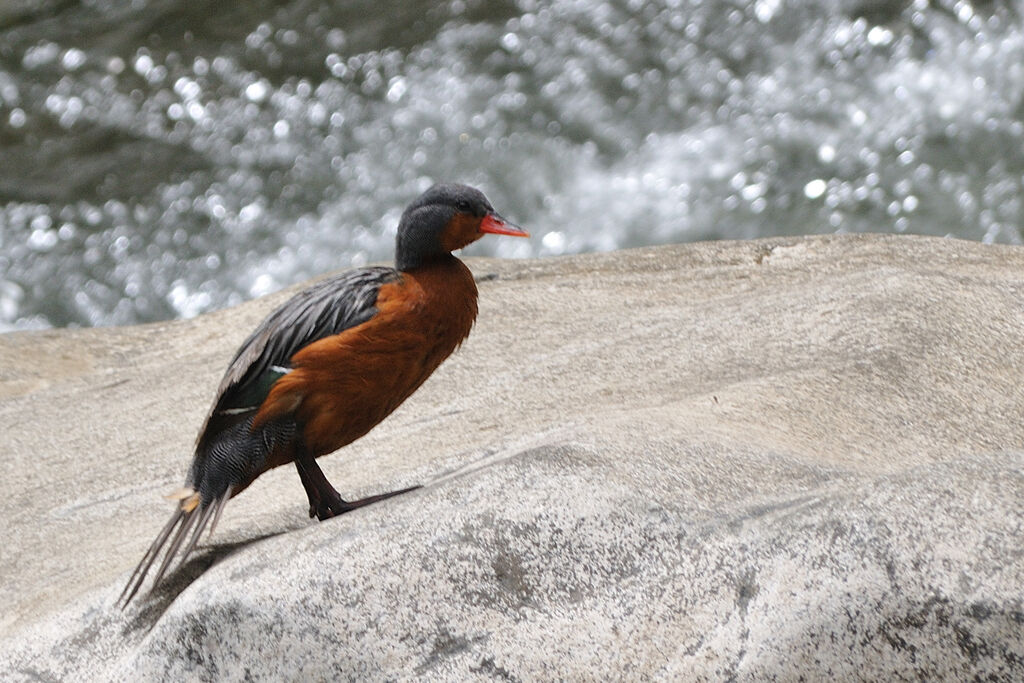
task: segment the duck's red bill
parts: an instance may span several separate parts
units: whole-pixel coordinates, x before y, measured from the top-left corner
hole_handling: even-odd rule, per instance
[[[506,221],[496,214],[487,214],[480,223],[480,232],[485,233],[524,237],[529,237],[529,233],[517,226]]]

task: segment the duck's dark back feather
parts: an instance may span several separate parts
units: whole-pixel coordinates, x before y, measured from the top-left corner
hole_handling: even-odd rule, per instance
[[[281,371],[274,368],[288,368],[291,357],[307,345],[365,322],[376,313],[375,303],[380,286],[400,278],[396,269],[385,267],[371,267],[348,272],[324,280],[294,296],[269,315],[243,343],[226,371],[213,406],[213,412],[256,406],[265,398],[273,381],[267,381],[267,374],[280,375]]]

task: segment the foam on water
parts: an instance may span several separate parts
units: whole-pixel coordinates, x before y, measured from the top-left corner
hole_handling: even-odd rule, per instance
[[[114,324],[196,315],[338,268],[390,259],[397,219],[404,204],[436,180],[459,180],[479,185],[503,213],[532,230],[533,240],[483,240],[470,253],[534,256],[693,240],[839,231],[915,232],[1005,243],[1021,243],[1024,122],[1024,35],[1020,14],[1001,5],[915,0],[906,3],[679,0],[640,2],[393,3],[199,4],[164,1],[0,9],[0,146],[0,324],[5,328]]]

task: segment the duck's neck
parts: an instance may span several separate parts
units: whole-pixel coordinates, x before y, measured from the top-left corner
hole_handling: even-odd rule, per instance
[[[412,276],[417,279],[424,277],[443,286],[444,281],[450,281],[451,285],[459,289],[471,289],[475,298],[476,292],[475,282],[469,268],[459,259],[451,253],[446,252],[425,260],[417,261],[414,265],[402,267],[401,262],[396,263],[396,267],[401,273]],[[467,284],[472,284],[471,288]]]
[[[396,252],[396,269],[402,272],[410,272],[428,268],[449,268],[456,264],[461,264],[460,260],[449,252],[440,251],[435,253],[425,254],[421,252],[413,253],[405,253],[401,250]]]
[[[427,234],[421,231],[410,231],[400,224],[395,254],[397,270],[406,271],[429,265],[436,261],[446,261],[456,258],[441,246],[435,236]]]

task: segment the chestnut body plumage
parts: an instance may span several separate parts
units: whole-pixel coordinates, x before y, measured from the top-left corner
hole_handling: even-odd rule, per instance
[[[344,501],[319,469],[315,458],[334,451],[363,436],[409,397],[469,334],[477,313],[477,290],[470,270],[451,253],[488,233],[528,236],[499,217],[481,192],[465,185],[434,185],[404,211],[396,240],[396,268],[364,268],[330,278],[302,291],[269,315],[241,346],[227,370],[197,444],[185,486],[171,496],[177,501],[175,512],[137,566],[122,593],[125,606],[138,591],[151,567],[166,546],[153,584],[158,584],[177,555],[184,561],[208,525],[211,533],[227,501],[271,468],[294,462],[310,502],[309,514],[323,520],[361,506],[411,490],[394,491],[356,501]]]

